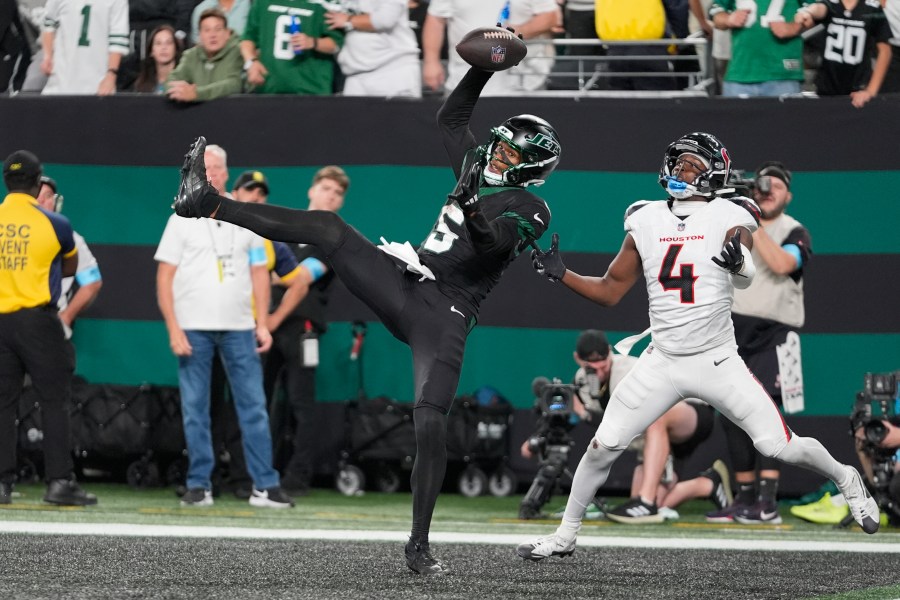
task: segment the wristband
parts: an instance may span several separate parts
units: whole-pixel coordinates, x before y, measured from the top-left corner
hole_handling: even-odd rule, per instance
[[[109,68],[108,70],[107,68],[107,73],[110,73],[116,75],[119,73],[118,69]]]
[[[347,21],[346,22],[343,28],[345,32],[353,31],[354,27],[352,23],[352,15],[348,15]]]

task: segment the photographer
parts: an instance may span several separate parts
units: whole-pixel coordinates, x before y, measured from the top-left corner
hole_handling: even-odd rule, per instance
[[[900,449],[900,416],[896,416],[889,419],[874,419],[855,429],[854,434],[857,452],[866,478],[870,484],[874,484],[875,479],[872,456],[874,449],[876,452],[896,450]],[[890,487],[892,499],[896,502],[900,502],[900,478],[896,474],[891,480]],[[895,474],[900,465],[894,464]]]
[[[868,484],[881,507],[892,525],[900,525],[900,466],[897,459],[900,447],[900,391],[900,371],[884,374],[866,373],[864,390],[858,394],[851,420],[851,433],[854,437],[856,450]],[[873,407],[877,407],[878,415],[873,415]]]
[[[609,399],[611,391],[629,371],[637,359],[627,355],[614,354],[604,332],[599,330],[589,329],[582,332],[577,340],[573,358],[578,367],[572,383],[578,388],[572,406],[574,412],[580,420],[591,422],[599,422],[602,418],[603,411]],[[531,442],[535,435],[522,443],[521,455],[528,460],[535,457]]]
[[[806,227],[785,212],[793,198],[791,191],[792,173],[780,162],[768,161],[758,167],[752,179],[739,182],[749,189],[761,212],[760,226],[753,234],[752,257],[757,270],[753,285],[745,289],[735,289],[732,317],[739,354],[755,377],[785,414],[800,412],[804,407],[800,338],[798,332],[804,323],[804,272],[812,256],[811,237]],[[707,521],[719,523],[737,521],[743,524],[781,524],[776,498],[781,465],[777,459],[764,457],[756,450],[749,436],[734,423],[720,415],[735,476],[737,491],[732,505],[707,514]]]
[[[590,422],[599,422],[610,397],[610,392],[627,374],[637,359],[626,355],[614,354],[604,331],[590,329],[582,332],[577,339],[573,358],[578,367],[571,386],[552,384],[544,378],[537,378],[533,384],[533,391],[540,409],[542,397],[546,395],[550,404],[554,393],[565,396],[571,401],[567,403],[571,414],[564,417],[559,410],[551,414],[541,414],[536,431],[521,445],[521,455],[526,459],[539,458],[541,466],[533,484],[520,505],[519,519],[540,518],[540,509],[549,499],[558,478],[565,473],[571,439],[567,434],[578,420]]]
[[[664,497],[669,488],[658,489],[671,453],[678,459],[686,457],[713,431],[713,409],[704,403],[692,400],[679,402],[649,427],[644,437],[643,452],[643,464],[637,467],[632,486],[632,499],[606,514],[610,519],[624,523],[645,523],[662,522],[664,517],[657,508],[657,497]],[[599,423],[612,392],[637,361],[635,357],[613,353],[604,331],[586,330],[579,335],[573,357],[579,368],[575,375],[572,410],[581,420]],[[556,473],[555,467],[544,468],[557,456],[547,452],[547,446],[559,450],[569,438],[557,431],[555,443],[547,443],[552,431],[548,426],[551,419],[542,418],[536,433],[523,443],[520,454],[527,459],[539,453],[542,465],[535,483],[543,476],[553,477],[543,499],[526,495],[520,510],[520,518],[535,518],[546,501],[556,480],[563,472]],[[535,395],[541,401],[541,389],[534,389]]]

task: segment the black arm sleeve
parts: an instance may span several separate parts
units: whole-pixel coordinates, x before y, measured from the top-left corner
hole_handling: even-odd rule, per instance
[[[448,97],[437,113],[437,120],[443,143],[456,179],[460,176],[464,157],[468,151],[477,145],[476,140],[469,127],[470,118],[482,90],[490,78],[492,73],[472,67]]]
[[[470,236],[471,241],[477,253],[481,255],[506,256],[516,247],[520,240],[517,223],[509,218],[499,218],[489,222],[481,210],[480,203],[475,205],[475,209],[465,214],[465,224]]]

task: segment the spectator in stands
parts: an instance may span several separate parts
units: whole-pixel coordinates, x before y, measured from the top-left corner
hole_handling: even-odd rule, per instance
[[[170,345],[179,362],[179,379],[185,435],[189,459],[187,490],[181,500],[182,506],[208,506],[213,503],[211,475],[215,465],[210,426],[210,373],[213,354],[218,351],[223,361],[233,393],[243,439],[243,446],[254,485],[249,503],[256,507],[288,508],[294,503],[281,489],[278,474],[272,466],[272,445],[263,387],[260,353],[269,350],[271,338],[264,318],[254,321],[250,291],[257,307],[267,307],[269,303],[269,278],[263,241],[260,237],[242,228],[209,220],[190,220],[173,216],[169,219],[155,256],[158,262],[157,287],[159,305],[169,333]],[[207,176],[217,190],[224,193],[228,175],[225,151],[219,145],[206,148]]]
[[[74,276],[64,277],[61,283],[61,293],[58,301],[59,317],[63,325],[67,340],[71,337],[75,318],[95,300],[102,286],[102,278],[98,263],[81,235],[73,231],[78,255],[77,267]],[[50,212],[60,213],[63,203],[63,196],[59,194],[56,181],[48,176],[42,176],[40,192],[37,197],[38,205]]]
[[[495,74],[484,89],[482,96],[515,94],[519,92],[543,89],[554,62],[554,48],[549,41],[551,32],[557,23],[559,8],[555,0],[431,0],[423,29],[422,43],[423,59],[423,82],[430,90],[438,91],[443,87],[445,93],[452,92],[469,67],[453,49],[463,36],[474,29],[499,23],[511,27],[526,40],[547,39],[547,44],[529,44],[528,56],[519,66]],[[439,56],[445,40],[445,33],[449,56],[446,76]]]
[[[29,46],[31,61],[27,68],[20,92],[40,93],[49,78],[40,70],[43,59],[43,51],[41,45],[41,32],[46,12],[46,0],[18,0],[19,12],[25,36]]]
[[[595,0],[566,0],[563,5],[563,29],[565,38],[576,40],[592,40],[599,41],[595,21]],[[606,71],[607,67],[604,62],[596,60],[557,60],[554,65],[546,88],[556,90],[576,90],[597,71]],[[571,57],[590,57],[605,55],[605,48],[598,43],[597,45],[580,46],[564,46],[564,54]],[[589,88],[594,90],[607,88],[608,78],[600,78]]]
[[[141,60],[146,57],[144,53],[150,33],[157,27],[161,25],[169,25],[173,27],[176,33],[176,38],[180,40],[186,48],[189,44],[188,35],[190,31],[191,17],[196,0],[128,0],[129,13],[131,53]]]
[[[346,36],[343,46],[337,56],[337,61],[345,78],[343,92],[344,96],[422,97],[421,66],[417,42],[409,23],[407,0],[353,0],[344,4],[345,12],[328,12],[325,17],[327,24],[333,29],[343,30]]]
[[[117,76],[122,56],[128,52],[128,5],[126,0],[100,0],[91,4],[88,18],[82,9],[82,4],[72,0],[49,0],[42,32],[42,43],[43,55],[41,71],[50,77],[42,90],[43,94],[86,94],[109,95],[115,93]]]
[[[191,17],[191,29],[190,40],[193,45],[199,43],[199,26],[200,18],[204,11],[215,8],[221,10],[224,14],[232,31],[240,37],[243,35],[246,25],[252,0],[202,0],[193,10]]]
[[[690,0],[690,10],[696,22],[697,29],[702,30],[711,45],[711,56],[713,63],[710,70],[715,79],[715,88],[714,93],[721,94],[724,75],[731,57],[731,31],[717,28],[709,18],[708,12],[713,0]]]
[[[165,85],[167,79],[181,59],[183,51],[183,42],[175,37],[175,29],[168,25],[161,25],[154,30],[149,37],[147,56],[140,63],[140,67],[135,80],[129,83],[124,83],[123,74],[120,70],[120,89],[141,93],[165,94]]]
[[[615,75],[610,77],[608,87],[615,90],[640,91],[671,91],[677,89],[680,82],[670,75],[674,69],[667,45],[648,43],[634,43],[643,41],[652,42],[668,37],[684,37],[678,27],[686,29],[687,5],[678,0],[645,0],[641,2],[607,2],[600,6],[597,28],[601,39],[613,42],[630,42],[626,44],[610,43],[607,54],[610,58],[620,57],[624,60],[609,60],[608,70]],[[657,73],[661,76],[643,76],[648,73]],[[630,77],[630,73],[642,74]]]
[[[167,25],[173,28],[176,39],[184,49],[189,45],[188,37],[191,13],[197,0],[128,0],[130,25],[129,42],[129,54],[123,59],[120,69],[119,89],[128,89],[140,70],[142,62],[149,56],[151,48],[149,44],[152,33],[160,26]]]
[[[31,50],[26,37],[23,21],[20,17],[18,3],[10,1],[3,3],[0,7],[0,94],[7,92],[18,92],[22,87],[26,73],[31,60]]]
[[[799,94],[804,77],[803,62],[803,42],[799,35],[802,28],[792,20],[804,0],[787,0],[780,2],[761,0],[745,3],[738,0],[715,0],[709,12],[716,27],[732,32],[732,56],[724,78],[723,95],[732,97],[779,96],[789,94]]]
[[[860,108],[878,94],[891,62],[891,48],[888,41],[892,33],[881,8],[863,0],[853,0],[827,1],[820,0],[798,10],[793,19],[805,30],[820,22],[825,26],[827,38],[821,62],[816,77],[816,93],[821,96],[849,95],[854,107]],[[872,62],[873,54],[877,56],[873,70]]]
[[[881,0],[883,9],[892,32],[892,36],[889,41],[892,52],[892,59],[883,83],[881,89],[881,93],[896,93],[900,92],[900,0]]]
[[[16,418],[25,375],[29,375],[41,407],[45,472],[48,485],[44,501],[52,504],[82,506],[96,504],[97,498],[80,487],[74,478],[69,416],[74,355],[66,341],[56,304],[61,293],[60,277],[75,275],[78,258],[72,226],[66,218],[38,207],[36,198],[41,188],[42,165],[35,155],[24,149],[9,154],[3,164],[3,181],[9,192],[0,207],[0,222],[18,225],[8,230],[4,238],[4,267],[0,272],[0,504],[10,504],[17,471],[17,433]]]
[[[241,44],[241,50],[248,83],[258,93],[273,94],[329,95],[333,93],[335,58],[344,41],[344,30],[329,28],[325,21],[325,9],[322,3],[305,0],[295,0],[286,12],[269,9],[277,5],[277,0],[256,0],[252,5]]]
[[[232,33],[228,26],[227,19],[221,10],[215,8],[206,10],[201,16],[199,26],[200,40],[198,45],[186,51],[178,65],[167,78],[166,93],[169,99],[178,102],[208,101],[242,92],[242,63],[238,36]]]

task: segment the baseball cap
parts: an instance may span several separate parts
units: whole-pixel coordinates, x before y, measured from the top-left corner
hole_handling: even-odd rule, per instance
[[[20,175],[27,178],[39,176],[42,172],[42,166],[40,160],[32,152],[25,150],[17,150],[8,156],[3,163],[3,176],[16,175]]]
[[[246,189],[261,188],[267,196],[269,193],[269,186],[266,178],[261,171],[254,170],[250,170],[242,173],[235,182],[233,189]]]
[[[776,161],[767,161],[758,167],[756,174],[757,177],[767,176],[776,177],[782,180],[788,189],[790,189],[792,174],[784,165],[783,163]]]
[[[576,353],[581,360],[603,360],[608,356],[610,348],[606,335],[603,331],[593,329],[589,329],[582,332],[579,336],[576,343]]]

